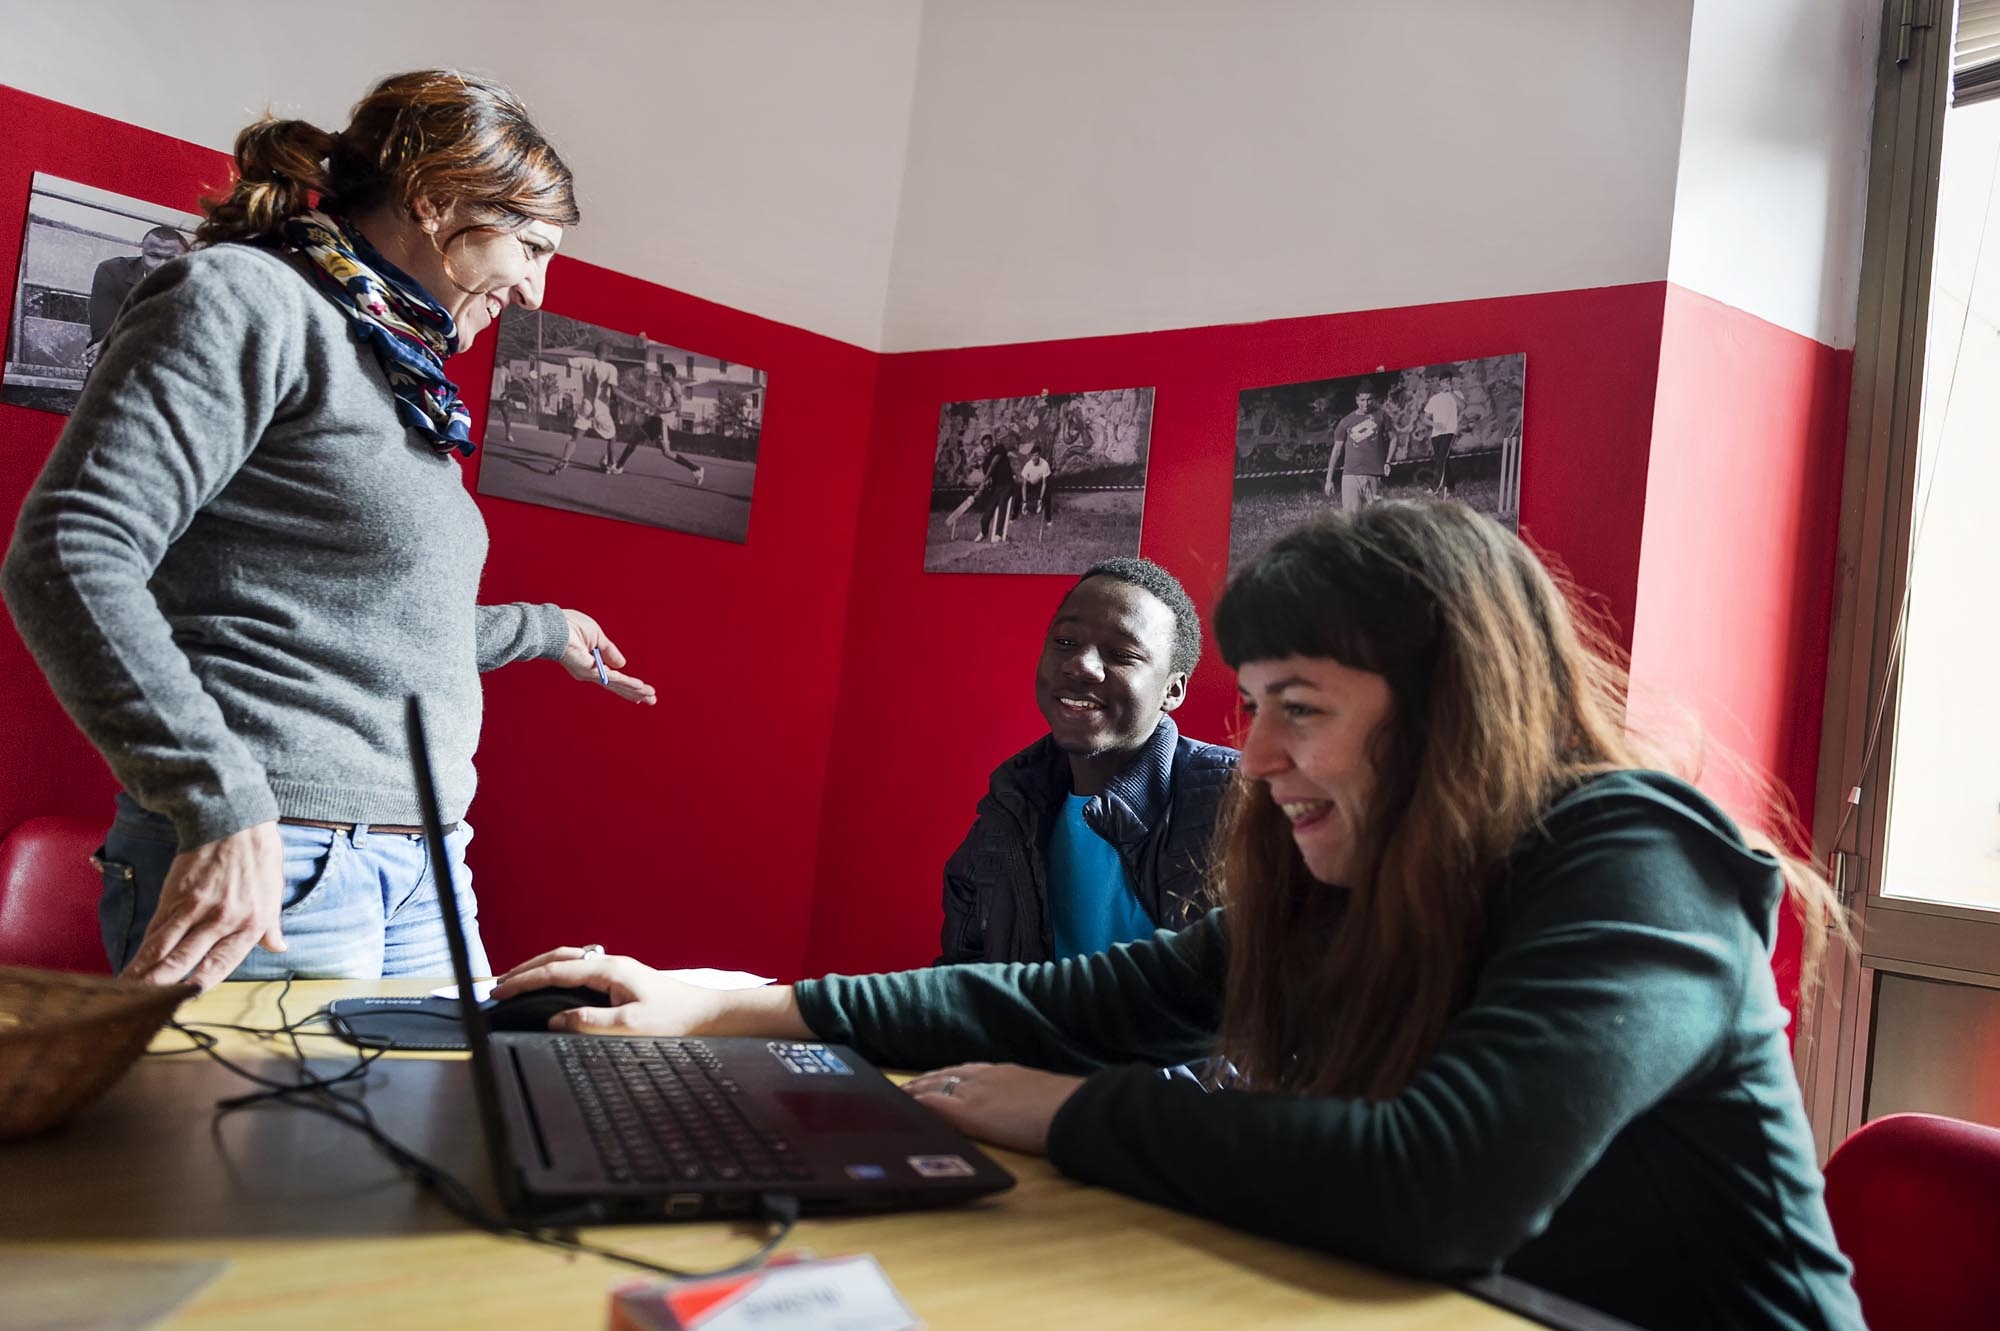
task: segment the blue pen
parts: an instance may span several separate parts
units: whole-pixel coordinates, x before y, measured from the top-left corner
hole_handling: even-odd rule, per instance
[[[609,687],[609,676],[603,661],[602,648],[593,646],[592,651],[593,660],[600,685]]]

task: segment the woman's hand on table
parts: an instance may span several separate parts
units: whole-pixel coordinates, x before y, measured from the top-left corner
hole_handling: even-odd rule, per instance
[[[766,986],[754,989],[723,991],[691,985],[626,956],[608,954],[597,948],[558,947],[517,965],[496,980],[493,995],[496,1000],[547,987],[587,987],[606,994],[612,1002],[608,1007],[580,1007],[557,1013],[548,1024],[552,1031],[643,1036],[736,1035],[799,1039],[815,1038],[801,1017],[790,986]]]
[[[966,1135],[1004,1148],[1045,1156],[1050,1126],[1057,1113],[1084,1080],[1080,1077],[1051,1073],[1014,1064],[965,1063],[928,1072],[907,1082],[902,1088]]]

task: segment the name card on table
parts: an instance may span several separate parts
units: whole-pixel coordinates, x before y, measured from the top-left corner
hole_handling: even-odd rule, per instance
[[[921,1326],[872,1257],[865,1254],[825,1260],[803,1259],[769,1266],[750,1273],[661,1284],[645,1282],[623,1285],[612,1293],[610,1331],[910,1331]]]

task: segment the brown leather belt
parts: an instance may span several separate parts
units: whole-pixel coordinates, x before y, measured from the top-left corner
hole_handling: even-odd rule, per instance
[[[291,817],[282,817],[276,821],[284,824],[317,828],[352,833],[358,824]],[[369,823],[361,824],[368,832],[397,835],[424,836],[424,828],[420,825],[401,825]],[[458,828],[458,822],[451,822],[441,826],[441,832],[447,836]]]

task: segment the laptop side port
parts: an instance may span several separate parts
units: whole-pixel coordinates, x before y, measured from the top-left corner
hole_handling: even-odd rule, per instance
[[[700,1194],[686,1193],[675,1193],[668,1196],[665,1206],[665,1215],[669,1218],[686,1218],[698,1215],[702,1207],[702,1200]]]

